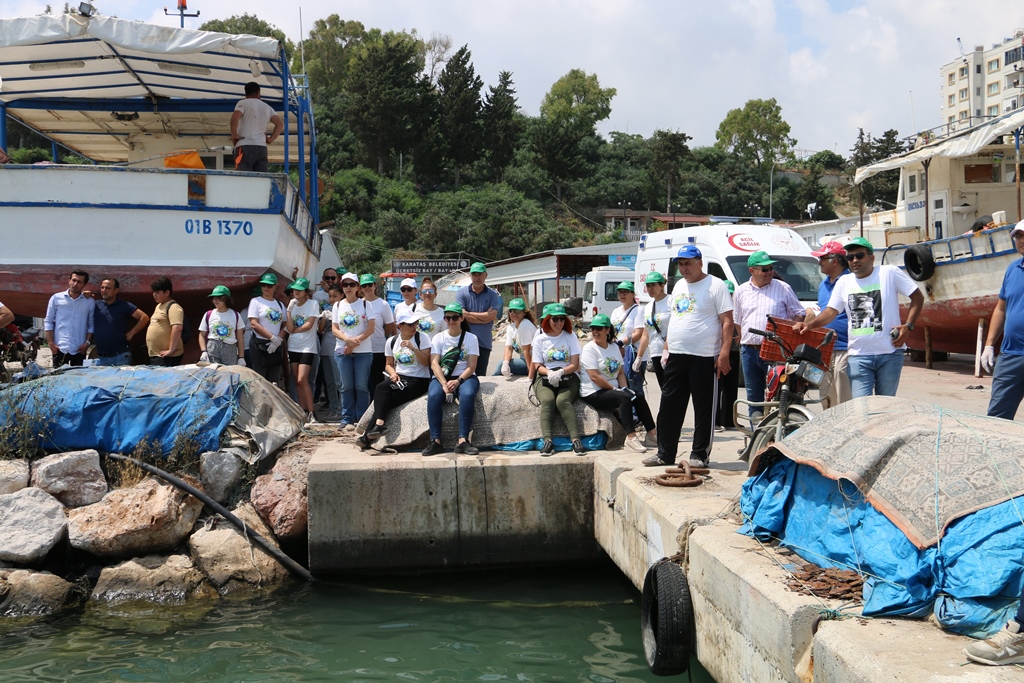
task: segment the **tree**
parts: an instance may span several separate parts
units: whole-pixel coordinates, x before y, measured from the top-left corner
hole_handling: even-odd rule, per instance
[[[498,182],[503,182],[505,170],[512,162],[526,125],[524,117],[520,115],[511,72],[501,71],[497,86],[490,86],[482,108],[483,145],[492,176]]]
[[[439,113],[438,121],[445,158],[450,164],[454,172],[454,184],[457,189],[460,184],[461,168],[474,162],[480,157],[482,136],[480,92],[483,86],[482,80],[477,76],[470,60],[472,54],[465,45],[455,53],[442,70],[437,82]]]
[[[540,108],[541,116],[576,134],[581,138],[586,135],[593,134],[597,123],[608,118],[611,112],[611,100],[616,94],[616,88],[601,88],[596,74],[589,75],[579,69],[573,69],[554,83],[544,98]]]
[[[756,99],[747,101],[743,108],[730,110],[716,132],[716,147],[736,153],[739,157],[754,164],[759,171],[763,171],[765,165],[791,156],[796,140],[789,137],[790,127],[782,118],[780,107],[775,99],[766,100]]]
[[[536,155],[535,159],[537,166],[546,173],[550,182],[554,185],[556,199],[560,202],[562,198],[562,189],[568,183],[582,176],[587,165],[582,147],[583,139],[569,122],[552,119],[543,116],[534,120],[529,132],[530,136],[530,144]]]
[[[315,101],[341,94],[350,71],[350,66],[356,55],[357,49],[369,39],[379,37],[379,31],[368,34],[363,24],[357,21],[343,21],[338,14],[333,14],[324,19],[316,19],[310,31],[309,36],[303,43],[306,65],[306,73],[309,77]]]
[[[422,118],[422,103],[432,88],[423,72],[423,62],[420,56],[421,44],[408,34],[388,32],[377,40],[361,46],[351,64],[346,82],[347,96],[343,105],[346,119],[369,160],[376,162],[378,174],[383,174],[385,161],[393,152],[408,151],[429,123]]]
[[[200,26],[200,30],[233,34],[245,34],[263,37],[270,37],[279,41],[285,49],[286,55],[293,55],[295,51],[294,43],[288,39],[284,32],[273,25],[253,15],[247,13],[242,15],[235,15],[225,19],[218,19],[206,21]]]
[[[448,61],[448,56],[453,44],[451,36],[444,34],[435,33],[431,34],[430,38],[424,43],[425,51],[425,69],[428,77],[431,83],[436,83],[438,76]]]
[[[811,164],[808,172],[797,189],[797,201],[802,212],[807,212],[809,218],[820,220],[830,220],[836,218],[833,194],[830,188],[821,182],[823,168],[817,164]],[[811,205],[814,209],[808,209]]]
[[[880,138],[874,138],[861,128],[851,152],[850,163],[855,169],[900,154],[906,150],[895,129],[886,130]],[[898,197],[900,172],[898,168],[872,176],[858,185],[865,206],[870,207],[880,203],[894,206]]]
[[[841,171],[847,166],[847,161],[841,156],[829,150],[824,150],[816,153],[807,159],[807,164],[812,166],[816,164],[824,170],[835,171]]]
[[[681,174],[681,161],[690,152],[687,143],[691,138],[683,132],[664,130],[656,130],[649,141],[651,159],[648,167],[648,171],[654,181],[666,184],[666,211],[671,211],[673,185],[678,184]]]

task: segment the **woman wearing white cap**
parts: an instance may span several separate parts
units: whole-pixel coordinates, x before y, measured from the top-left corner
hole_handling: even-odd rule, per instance
[[[508,314],[509,324],[506,329],[506,336],[503,361],[498,369],[494,372],[495,376],[502,375],[508,378],[515,376],[525,376],[532,377],[532,343],[537,332],[537,328],[531,311],[527,310],[525,300],[521,298],[515,298],[508,303]],[[514,353],[519,354],[519,358],[513,358]]]
[[[398,314],[403,311],[409,311],[414,312],[418,306],[417,293],[417,284],[414,278],[404,278],[400,284],[400,291],[403,301],[395,305],[394,310],[395,317],[397,323]]]
[[[385,420],[391,409],[413,400],[427,393],[431,377],[430,363],[431,349],[431,338],[417,329],[420,316],[407,309],[397,313],[398,333],[386,341],[385,346],[387,380],[377,383],[373,399],[374,413],[366,433],[356,440],[356,444],[363,449],[369,448],[371,442],[382,437],[386,433]]]
[[[346,273],[341,280],[343,299],[332,308],[332,332],[338,340],[335,353],[335,361],[342,387],[342,418],[340,426],[343,430],[352,429],[358,419],[368,408],[370,398],[367,388],[372,358],[372,347],[368,341],[373,333],[375,321],[368,313],[365,301],[359,299],[359,277],[353,273]]]
[[[435,305],[436,289],[432,279],[424,276],[420,292],[421,301],[416,299],[417,286],[414,278],[406,278],[401,281],[400,288],[403,300],[395,306],[396,321],[400,312],[407,311],[415,314],[419,333],[431,338],[446,327],[443,318],[443,309]]]

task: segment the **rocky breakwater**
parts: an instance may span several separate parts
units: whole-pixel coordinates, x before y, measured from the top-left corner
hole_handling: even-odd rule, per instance
[[[33,459],[0,460],[0,616],[46,615],[91,601],[142,601],[175,605],[197,598],[212,598],[242,591],[274,589],[290,578],[287,570],[271,555],[249,541],[253,530],[279,549],[279,539],[304,539],[306,528],[306,468],[312,443],[302,436],[281,450],[276,462],[261,463],[260,471],[228,452],[210,452],[193,459],[194,465],[171,473],[226,507],[245,527],[241,531],[194,496],[129,463],[101,457],[96,450],[61,453]],[[158,467],[167,467],[160,457],[142,458]]]

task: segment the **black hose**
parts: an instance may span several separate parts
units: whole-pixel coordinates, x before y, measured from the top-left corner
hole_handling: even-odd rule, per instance
[[[223,506],[201,491],[182,480],[152,465],[127,456],[107,452],[106,457],[131,463],[197,498],[234,525],[249,539],[270,555],[295,576],[310,582],[316,581],[311,573],[264,538]]]

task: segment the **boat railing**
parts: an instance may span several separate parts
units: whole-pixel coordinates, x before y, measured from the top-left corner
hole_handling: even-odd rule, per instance
[[[907,249],[926,248],[930,251],[932,259],[936,265],[955,263],[971,260],[1000,256],[1014,250],[1009,234],[1014,225],[1008,225],[974,234],[969,234],[914,244],[904,244],[889,246],[882,252],[881,264],[903,266]]]

